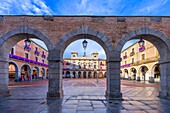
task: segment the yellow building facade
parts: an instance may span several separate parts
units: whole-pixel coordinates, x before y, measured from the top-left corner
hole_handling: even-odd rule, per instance
[[[91,57],[83,56],[84,57],[79,57],[77,52],[71,52],[71,58],[64,58],[64,62],[63,75],[64,78],[102,78],[106,76],[106,59],[102,59],[98,58],[98,54],[97,52],[93,52],[91,55]]]
[[[141,80],[146,81],[152,82],[159,81],[160,79],[160,68],[158,62],[158,61],[160,57],[158,51],[154,45],[153,46],[150,42],[143,40],[145,41],[144,46],[140,47],[137,41],[136,43],[135,43],[121,52],[121,59],[122,57],[121,66],[121,78],[127,79],[131,79],[139,81]]]
[[[30,80],[34,79],[41,78],[45,79],[48,78],[48,58],[47,60],[48,55],[48,51],[45,49],[43,47],[32,40],[30,46],[25,46],[24,40],[18,42],[12,49],[9,55],[9,60],[10,58],[9,65],[9,76],[10,80],[20,81],[23,80]]]

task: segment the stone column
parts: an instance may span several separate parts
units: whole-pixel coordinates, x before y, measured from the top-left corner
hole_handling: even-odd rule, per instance
[[[149,76],[149,81],[150,83],[154,83],[154,72],[153,74],[151,68],[150,71],[149,69],[147,73]]]
[[[165,63],[160,63],[160,75],[161,73],[160,80],[160,86],[159,97],[163,98],[170,99],[170,62],[163,62]]]
[[[138,72],[137,75],[137,79],[135,80],[140,81],[141,80],[140,76],[141,72]]]
[[[62,61],[58,60],[52,60],[50,61],[49,59],[49,79],[48,88],[47,99],[54,98],[62,98],[63,96],[62,77],[62,70],[63,66]]]
[[[88,71],[86,71],[86,78],[88,78]]]
[[[9,63],[6,61],[0,61],[0,97],[6,97],[11,95],[10,92],[10,90],[8,88],[8,84],[9,80],[8,75],[9,77],[8,73],[9,75],[8,71],[9,73]]]
[[[19,68],[16,72],[15,77],[15,81],[19,81],[19,80],[21,77],[21,72]]]
[[[122,95],[120,87],[121,87],[120,84],[121,86],[120,81],[120,61],[107,61],[107,84],[106,97],[110,99],[115,98],[122,98]]]

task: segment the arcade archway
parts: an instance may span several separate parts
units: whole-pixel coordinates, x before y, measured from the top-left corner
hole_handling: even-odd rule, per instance
[[[62,81],[59,79],[57,78],[63,75],[59,72],[62,71],[62,65],[63,55],[64,51],[69,44],[76,40],[80,39],[84,39],[84,37],[85,37],[94,41],[95,41],[102,46],[105,51],[107,59],[107,84],[106,96],[109,98],[121,98],[122,96],[121,92],[120,91],[120,78],[119,73],[120,75],[120,69],[117,67],[120,67],[120,57],[115,57],[111,56],[113,55],[115,51],[113,47],[112,42],[108,39],[106,35],[99,31],[94,30],[88,27],[88,26],[84,26],[82,27],[77,29],[70,32],[62,37],[56,45],[57,45],[55,49],[56,51],[54,52],[58,54],[58,56],[54,56],[55,61],[49,61],[49,63],[53,65],[57,65],[59,68],[59,70],[57,70],[59,73],[56,79],[56,75],[52,74],[51,73],[50,77],[55,79],[53,79],[53,84],[60,86],[59,88],[55,90],[54,88],[50,87],[49,88],[48,96],[51,97],[51,95],[62,97],[63,95]],[[113,83],[115,84],[111,84],[111,82]],[[52,54],[51,51],[50,54]],[[115,77],[110,77],[113,76]],[[61,81],[58,81],[59,80]]]
[[[17,64],[14,62],[9,62],[9,80],[10,80],[14,81],[12,80],[19,81],[21,77],[20,74],[19,68]]]
[[[168,71],[170,66],[169,59],[170,55],[169,54],[170,46],[169,42],[170,42],[169,38],[167,38],[164,34],[159,31],[155,31],[155,30],[145,27],[143,28],[131,31],[124,35],[116,45],[116,50],[119,51],[119,57],[121,53],[121,51],[125,43],[130,40],[134,39],[138,39],[143,38],[141,39],[146,40],[153,44],[157,49],[159,53],[160,57],[159,62],[161,68],[160,73],[162,76],[161,75],[161,80],[163,80],[160,85],[160,89],[159,96],[165,98],[170,97],[170,87],[168,86],[169,82],[167,78],[170,76],[170,72],[169,74]],[[143,67],[142,71],[146,72],[147,69],[144,67]]]

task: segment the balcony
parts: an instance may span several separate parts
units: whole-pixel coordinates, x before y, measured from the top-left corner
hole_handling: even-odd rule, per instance
[[[124,65],[123,65],[119,68],[123,68],[131,66],[131,64],[126,64]]]
[[[141,46],[139,49],[140,53],[141,52],[145,50],[145,46]]]
[[[28,46],[24,46],[24,50],[30,51],[31,49],[32,48]]]
[[[42,58],[44,58],[45,60],[46,56],[45,54],[44,54],[42,54]]]
[[[146,60],[138,60],[140,61],[133,62],[129,64],[122,65],[121,68],[123,68],[131,66],[137,66],[143,64],[145,64],[158,61],[160,58],[160,56],[158,54],[157,56],[145,59]]]
[[[124,59],[128,58],[127,57],[127,55],[123,56]]]
[[[139,65],[149,63],[158,61],[160,58],[161,57],[157,55],[157,56],[145,59],[146,60],[140,60],[136,62],[135,61],[133,65]]]
[[[10,53],[9,58],[11,58],[22,61],[35,64],[38,65],[39,65],[43,66],[48,67],[48,64],[45,64],[38,62],[35,61],[30,59],[24,58],[23,57],[11,54]]]
[[[35,53],[37,55],[39,55],[41,53],[36,50]]]
[[[131,51],[130,56],[132,56],[136,53],[132,52]]]

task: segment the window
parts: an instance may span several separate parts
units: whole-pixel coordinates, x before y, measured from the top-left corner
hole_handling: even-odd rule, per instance
[[[42,51],[43,56],[44,55],[44,51]]]
[[[132,58],[132,63],[134,63],[134,58]]]
[[[42,60],[43,65],[44,64],[44,60]]]
[[[36,62],[38,62],[38,57],[35,57]]]
[[[134,52],[134,48],[132,48],[132,52]]]
[[[94,69],[96,69],[96,65],[94,65]]]
[[[36,52],[38,49],[36,46],[35,48]]]
[[[11,54],[14,54],[14,48],[11,49]]]
[[[97,57],[95,56],[94,56],[95,58]]]
[[[75,55],[72,56],[75,57]]]
[[[127,52],[125,52],[125,56],[127,56]]]
[[[25,53],[25,58],[29,59],[28,58],[28,53]]]
[[[145,61],[145,54],[143,54],[141,56],[143,61],[144,59]]]

